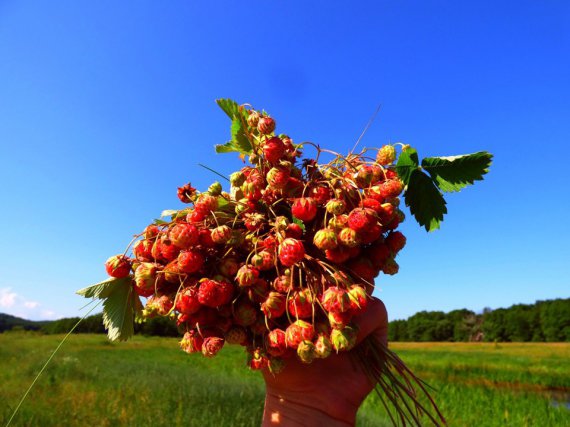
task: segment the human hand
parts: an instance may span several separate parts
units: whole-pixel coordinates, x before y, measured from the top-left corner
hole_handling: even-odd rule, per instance
[[[375,385],[348,351],[337,354],[331,354],[327,359],[317,359],[308,366],[296,358],[288,359],[283,371],[275,376],[266,370],[263,371],[266,387],[266,398],[262,426],[280,426],[284,427],[301,426],[310,426],[329,427],[354,425],[358,409],[366,397],[373,389]],[[385,305],[378,299],[372,298],[365,312],[353,319],[359,330],[356,345],[372,334],[381,344],[387,345],[388,320]]]

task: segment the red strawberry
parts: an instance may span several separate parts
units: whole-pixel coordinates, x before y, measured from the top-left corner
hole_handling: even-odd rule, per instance
[[[287,301],[286,296],[278,292],[270,292],[267,298],[261,305],[261,309],[264,314],[269,318],[278,318],[284,314],[287,306]]]
[[[321,186],[317,186],[313,188],[312,188],[310,192],[311,197],[318,203],[316,204],[322,205],[326,204],[329,199],[331,199],[332,195],[331,189],[329,187]]]
[[[150,240],[156,237],[159,233],[159,228],[155,225],[150,225],[146,227],[143,233],[144,233],[144,237],[149,240]]]
[[[110,277],[121,278],[128,276],[131,270],[132,261],[124,255],[116,255],[107,259],[105,263],[105,268]]]
[[[199,241],[200,245],[201,245],[208,248],[212,248],[216,246],[215,242],[212,239],[211,235],[211,231],[208,229],[201,229],[199,232]]]
[[[350,257],[350,253],[348,248],[341,246],[334,249],[325,250],[326,259],[337,264],[341,264],[347,261]]]
[[[334,215],[339,215],[344,213],[346,209],[346,203],[341,199],[336,198],[338,199],[332,199],[327,202],[326,207],[327,212]]]
[[[211,337],[206,337],[203,342],[201,349],[203,355],[207,357],[213,357],[220,351],[223,346],[225,341],[223,338],[213,336]]]
[[[176,310],[181,313],[190,315],[196,313],[200,309],[201,305],[198,299],[198,293],[197,289],[192,287],[188,287],[183,290],[177,295],[176,302]]]
[[[290,348],[297,349],[298,345],[304,340],[312,340],[314,336],[314,328],[311,324],[306,322],[302,320],[298,320],[288,326],[285,332],[286,345]]]
[[[348,292],[344,289],[336,286],[331,286],[323,292],[321,299],[322,304],[323,308],[329,312],[337,313],[341,313],[347,311],[350,307],[350,300]]]
[[[169,235],[169,239],[177,248],[185,249],[197,244],[199,238],[198,229],[194,225],[185,223],[178,223],[170,230]]]
[[[306,222],[310,221],[316,217],[317,211],[317,205],[316,200],[310,197],[301,198],[295,199],[291,207],[291,211],[294,216],[302,221]]]
[[[394,275],[398,273],[399,269],[399,266],[397,262],[392,258],[388,258],[385,263],[382,269],[383,273],[390,275]]]
[[[143,314],[147,317],[154,317],[155,315],[166,316],[170,312],[173,307],[173,302],[168,296],[164,295],[159,296],[153,295],[147,300]]]
[[[218,201],[217,197],[204,193],[202,193],[198,198],[195,204],[195,210],[203,214],[208,215],[212,211],[216,211],[218,207]]]
[[[360,233],[364,233],[368,232],[377,221],[376,213],[372,209],[364,208],[356,208],[351,211],[348,217],[348,226],[352,229]]]
[[[284,188],[287,184],[291,173],[287,169],[278,167],[272,167],[267,174],[267,181],[268,185],[276,189],[280,189]]]
[[[204,279],[200,284],[198,294],[198,299],[201,304],[210,307],[215,308],[226,303],[227,295],[227,290],[223,287],[217,281],[209,279]]]
[[[178,258],[178,266],[182,272],[190,274],[197,272],[201,269],[204,264],[204,257],[199,251],[195,250],[186,250],[179,253]]]
[[[261,349],[256,349],[250,354],[250,358],[248,362],[249,367],[253,370],[259,370],[267,368],[269,364],[269,360],[265,354],[263,353]]]
[[[134,245],[133,252],[137,260],[143,262],[147,262],[152,260],[152,242],[146,239],[144,239],[139,241]]]
[[[286,237],[288,237],[296,239],[300,239],[303,235],[303,230],[299,224],[295,223],[292,223],[288,224],[286,229],[285,231]]]
[[[380,192],[381,196],[385,199],[389,199],[397,197],[403,190],[404,186],[402,182],[398,179],[391,179],[383,182],[380,187]]]
[[[229,278],[231,278],[235,276],[239,268],[239,264],[235,258],[223,258],[220,262],[219,267],[218,267],[221,274]]]
[[[246,288],[246,293],[249,299],[254,302],[258,303],[262,303],[266,299],[268,294],[269,288],[267,281],[259,277],[254,283]]]
[[[287,350],[285,335],[284,331],[280,329],[272,329],[266,336],[266,345],[267,351],[270,355],[275,357],[282,356]]]
[[[135,290],[138,295],[142,296],[147,297],[153,294],[157,285],[157,274],[158,268],[156,264],[152,263],[140,263],[135,272]]]
[[[258,122],[257,128],[261,134],[266,135],[270,134],[275,130],[276,124],[274,120],[270,117],[264,116],[266,117],[261,117]]]
[[[196,193],[196,189],[192,187],[190,183],[188,183],[181,187],[178,187],[178,190],[177,195],[181,202],[186,203],[190,203],[195,199]]]
[[[290,295],[287,303],[288,311],[292,316],[300,318],[308,318],[312,317],[313,313],[313,298],[309,291],[302,289],[304,290],[297,291]]]
[[[401,232],[397,231],[396,232],[392,232],[386,237],[385,242],[388,247],[394,256],[396,254],[406,245],[406,238]]]
[[[243,287],[252,285],[259,277],[259,271],[251,266],[245,265],[238,270],[236,276],[236,280],[239,285]]]
[[[369,228],[367,232],[361,233],[359,233],[359,237],[362,244],[368,244],[372,243],[377,240],[382,236],[382,228],[379,223],[375,223]]]
[[[361,239],[359,234],[351,228],[345,227],[340,232],[338,236],[340,243],[348,247],[356,247],[361,243]]]
[[[279,258],[282,265],[289,267],[299,262],[304,259],[305,254],[305,250],[302,242],[298,240],[291,238],[287,238],[279,245]]]
[[[182,350],[188,353],[193,353],[201,351],[203,343],[203,339],[196,330],[191,330],[193,331],[186,332],[183,337],[180,343]]]
[[[276,163],[284,156],[285,152],[285,147],[282,141],[279,137],[273,137],[267,140],[263,146],[263,153],[267,161],[272,164]]]
[[[357,285],[352,285],[349,290],[348,294],[350,301],[350,309],[353,314],[357,314],[362,312],[365,310],[368,303],[368,296],[365,289],[361,286]]]

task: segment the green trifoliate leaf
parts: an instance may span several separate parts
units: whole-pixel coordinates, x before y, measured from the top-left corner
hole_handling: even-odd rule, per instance
[[[406,150],[402,151],[398,158],[398,160],[395,168],[398,175],[405,185],[408,185],[409,183],[412,172],[419,168],[419,164],[418,155],[416,150],[412,148],[407,148]]]
[[[302,220],[299,219],[295,217],[292,218],[293,223],[297,224],[303,231],[304,233],[306,229],[306,227]]]
[[[483,151],[471,154],[446,157],[430,157],[422,159],[422,167],[429,173],[436,184],[443,192],[454,192],[459,191],[465,187],[474,183],[474,181],[481,180],[488,171],[492,158],[492,154]]]
[[[104,281],[98,283],[82,289],[76,291],[77,294],[85,297],[86,298],[107,298],[113,291],[117,286],[121,286],[125,284],[130,284],[132,279],[130,276],[123,278],[109,278]]]
[[[410,211],[420,225],[425,227],[427,231],[432,231],[439,228],[444,216],[447,212],[446,203],[441,193],[430,177],[418,169],[414,169],[410,175],[408,185],[404,194],[405,203],[410,209]]]
[[[130,280],[126,283],[123,283],[119,286],[115,286],[112,292],[108,295],[103,304],[103,322],[108,334],[108,338],[112,341],[125,341],[134,334],[134,326],[135,314],[141,310],[141,303],[139,297],[135,292]]]
[[[229,116],[229,118],[233,120],[239,113],[239,104],[238,104],[234,101],[230,99],[220,99],[216,100],[216,102],[221,109]]]
[[[232,141],[239,147],[242,154],[250,154],[252,151],[252,145],[247,137],[246,132],[243,126],[242,117],[236,116],[232,121],[231,131],[232,137]]]

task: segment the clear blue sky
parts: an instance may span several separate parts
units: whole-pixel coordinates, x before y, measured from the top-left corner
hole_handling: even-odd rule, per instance
[[[73,294],[76,289],[106,278],[103,263],[108,256],[121,252],[132,236],[165,209],[180,207],[175,188],[189,181],[203,189],[216,177],[196,165],[201,162],[227,174],[241,166],[234,155],[216,155],[212,147],[227,140],[230,125],[213,100],[225,96],[268,110],[277,120],[279,129],[298,141],[309,140],[338,151],[348,151],[379,104],[383,107],[362,145],[379,146],[390,141],[403,141],[417,148],[421,156],[462,154],[488,149],[496,156],[487,180],[447,198],[449,214],[440,231],[428,234],[410,218],[403,228],[409,244],[399,257],[400,273],[393,277],[380,276],[376,294],[386,302],[391,318],[404,318],[420,310],[475,309],[570,296],[570,198],[567,150],[570,134],[570,1],[449,1],[289,2],[98,1],[21,2],[5,0],[0,3],[0,230],[0,311],[35,319],[77,315],[85,300]]]

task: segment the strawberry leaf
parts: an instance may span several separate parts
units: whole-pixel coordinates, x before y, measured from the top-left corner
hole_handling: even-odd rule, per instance
[[[419,168],[419,164],[418,155],[416,150],[412,148],[408,148],[401,152],[398,158],[396,166],[396,172],[405,185],[408,185],[412,172]]]
[[[410,211],[420,225],[425,227],[427,231],[432,231],[438,229],[443,218],[447,212],[446,203],[441,193],[434,183],[431,178],[419,169],[414,169],[410,175],[408,184],[404,195],[405,203],[410,209]]]
[[[141,302],[138,296],[135,292],[130,280],[128,283],[122,283],[121,286],[116,286],[110,294],[105,300],[103,304],[103,322],[108,334],[108,338],[112,341],[125,341],[134,334],[134,327],[135,313],[140,311]]]
[[[85,297],[86,298],[107,298],[116,286],[119,286],[124,283],[131,283],[132,278],[128,276],[124,278],[109,278],[104,281],[98,283],[82,289],[76,291],[77,294]]]
[[[218,99],[216,102],[225,113],[232,119],[231,132],[232,140],[222,145],[216,145],[215,149],[217,153],[237,152],[243,155],[252,153],[253,148],[247,136],[246,130],[244,128],[248,115],[247,111],[234,101],[229,99]]]
[[[216,100],[217,105],[229,116],[229,118],[233,120],[239,113],[239,106],[235,101],[225,98],[227,99],[220,99]]]
[[[491,154],[483,151],[471,154],[448,157],[430,157],[422,159],[422,168],[429,172],[432,178],[441,191],[448,192],[457,192],[478,180],[483,180],[483,177],[488,171],[492,158]]]

